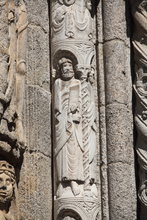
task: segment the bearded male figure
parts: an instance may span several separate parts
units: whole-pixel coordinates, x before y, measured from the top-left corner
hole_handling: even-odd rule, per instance
[[[10,213],[10,209],[11,201],[12,201],[14,197],[14,193],[15,177],[15,172],[13,166],[8,163],[5,161],[0,161],[0,220],[14,220],[14,216]]]
[[[82,133],[81,110],[82,107],[81,102],[81,85],[80,81],[74,78],[74,73],[72,61],[70,59],[63,57],[59,62],[59,70],[60,78],[56,79],[54,89],[55,99],[54,103],[55,119],[55,151],[57,174],[57,180],[58,184],[57,197],[61,197],[63,193],[63,188],[65,188],[65,185],[69,187],[69,185],[74,196],[81,195],[82,189],[81,190],[84,181],[83,172],[83,154]]]

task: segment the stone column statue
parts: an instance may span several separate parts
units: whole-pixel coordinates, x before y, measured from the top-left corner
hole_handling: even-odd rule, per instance
[[[15,172],[13,166],[8,163],[5,161],[0,161],[0,220],[14,220],[14,216],[12,215],[10,211],[11,201],[13,200],[14,196],[15,177]]]
[[[95,81],[95,71],[93,67],[84,67],[81,65],[77,65],[77,72],[80,76],[82,92],[81,91],[82,97],[82,124],[83,140],[84,154],[83,158],[84,170],[84,174],[85,186],[84,188],[87,192],[89,196],[97,196],[97,189],[95,184],[96,182],[95,163],[94,159],[96,152],[96,133],[97,129],[96,120],[96,108],[95,103],[94,90],[93,85]]]
[[[63,193],[63,186],[65,189],[65,185],[71,187],[71,190],[74,196],[80,195],[82,192],[81,186],[84,180],[83,173],[83,151],[82,134],[81,111],[82,106],[81,103],[81,85],[80,81],[74,78],[74,71],[72,61],[68,58],[63,57],[63,58],[59,60],[59,68],[60,78],[56,79],[54,88],[55,98],[54,104],[55,118],[55,154],[57,170],[57,178],[58,184],[57,197],[60,197]]]

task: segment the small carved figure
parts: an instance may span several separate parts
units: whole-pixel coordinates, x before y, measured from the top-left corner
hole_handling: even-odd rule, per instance
[[[83,160],[84,168],[85,188],[86,191],[91,191],[91,195],[95,196],[96,198],[97,194],[97,189],[95,184],[96,180],[95,175],[96,177],[95,170],[95,163],[94,158],[96,151],[96,115],[94,91],[93,85],[95,80],[95,71],[93,67],[85,67],[81,65],[77,65],[77,71],[81,81],[82,87],[82,127],[83,137],[84,157],[84,162]]]
[[[57,171],[58,186],[57,195],[58,197],[62,195],[63,185],[66,184],[70,186],[73,194],[75,197],[81,193],[81,186],[84,180],[83,173],[83,153],[82,132],[81,109],[82,108],[81,101],[81,85],[80,81],[74,78],[74,71],[72,61],[68,58],[63,58],[59,62],[60,78],[55,81],[55,87],[54,85],[55,95],[54,107],[56,123],[55,124],[55,152]]]
[[[69,39],[74,39],[78,37],[79,39],[86,40],[92,40],[93,36],[93,19],[91,16],[90,12],[92,9],[92,5],[90,0],[74,0],[66,1],[68,0],[64,1],[55,4],[55,7],[53,11],[53,16],[52,25],[54,36],[59,37],[61,40],[61,36]],[[85,32],[85,34],[84,35],[81,33]]]
[[[15,172],[13,166],[8,163],[5,161],[0,161],[0,220],[14,220],[14,216],[12,215],[10,211],[11,201],[12,201],[14,197],[14,193],[15,177]]]
[[[94,166],[95,166],[94,162],[94,158],[96,151],[96,133],[97,129],[96,120],[96,110],[95,101],[94,90],[93,85],[95,81],[95,71],[93,67],[91,67],[90,72],[88,74],[88,82],[89,100],[89,106],[87,114],[89,115],[89,122],[88,120],[90,132],[89,133],[89,142],[88,140],[89,148],[89,155],[90,173],[90,182],[91,184],[95,183],[95,175]]]

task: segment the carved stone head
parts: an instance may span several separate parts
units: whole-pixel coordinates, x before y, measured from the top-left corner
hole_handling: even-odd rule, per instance
[[[88,78],[90,83],[93,84],[95,81],[95,70],[92,66],[91,69],[88,74]]]
[[[15,172],[14,167],[7,162],[5,161],[0,161],[0,205],[10,202],[13,199],[14,193],[15,176]]]
[[[90,12],[92,9],[92,5],[91,0],[86,0],[86,7]]]
[[[59,63],[60,75],[63,80],[69,80],[73,78],[74,76],[74,72],[73,65],[72,61],[68,58],[62,57],[64,58],[60,59],[58,65]]]

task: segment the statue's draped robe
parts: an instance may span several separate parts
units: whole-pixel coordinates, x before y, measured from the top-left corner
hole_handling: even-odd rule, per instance
[[[81,84],[79,80],[73,79],[68,81],[64,81],[58,78],[55,82],[55,103],[54,108],[56,117],[55,128],[55,153],[57,170],[58,180],[59,182],[66,181],[84,181],[83,172],[83,154],[82,135],[81,112]],[[76,110],[72,112],[71,107],[76,105]]]
[[[96,179],[95,174],[96,176],[94,168],[95,167],[94,160],[94,159],[96,152],[96,110],[95,103],[94,92],[92,87],[90,83],[88,83],[88,93],[89,105],[87,111],[87,116],[89,133],[88,137],[88,141],[89,157],[90,174],[90,179]]]

